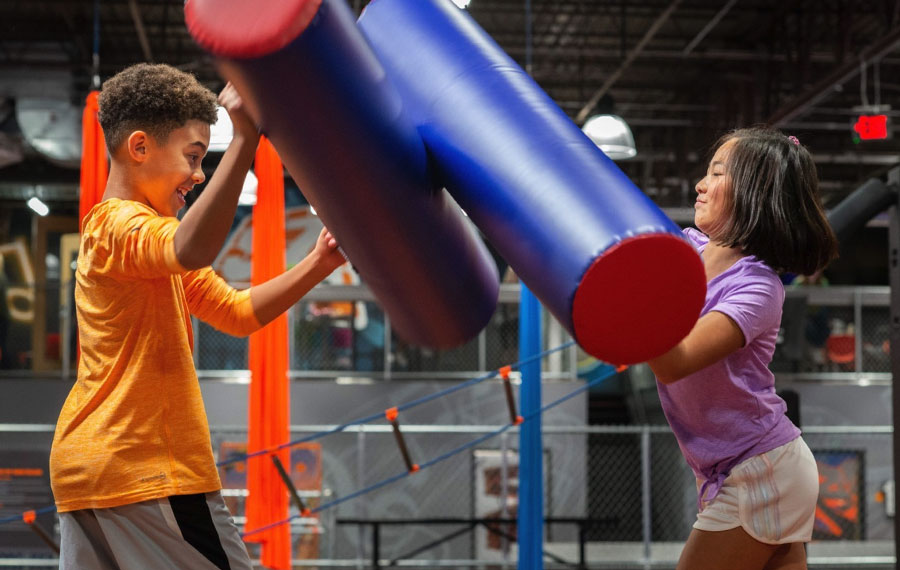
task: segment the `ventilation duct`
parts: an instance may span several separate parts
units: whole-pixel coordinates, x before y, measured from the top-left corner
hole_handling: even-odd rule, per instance
[[[60,166],[71,168],[80,168],[82,127],[81,129],[82,109],[73,105],[68,100],[36,98],[19,98],[16,103],[16,118],[26,142],[49,161]]]

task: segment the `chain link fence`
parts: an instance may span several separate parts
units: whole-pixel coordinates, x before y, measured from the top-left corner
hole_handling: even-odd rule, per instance
[[[307,507],[324,510],[303,518],[296,507],[291,507],[295,568],[366,567],[396,565],[406,567],[499,567],[516,564],[517,435],[513,429],[467,449],[431,467],[346,502],[341,499],[406,470],[389,425],[363,425],[293,447],[288,470]],[[548,426],[544,427],[544,498],[546,567],[629,568],[673,568],[696,514],[696,485],[667,426]],[[808,549],[809,568],[892,568],[894,559],[891,436],[890,426],[811,426],[803,433],[819,464],[821,487],[814,539]],[[411,425],[403,428],[413,460],[423,462],[460,447],[495,429],[489,426]],[[21,458],[20,463],[46,462],[53,426],[0,426],[0,448]],[[246,463],[239,461],[220,467],[225,496],[238,525],[244,527]],[[212,428],[212,438],[219,462],[245,451],[246,431],[241,428]],[[42,546],[23,523],[12,523],[0,528],[1,539],[14,538],[21,547],[31,543],[31,557],[43,558]],[[295,426],[291,435],[296,439],[326,430],[332,426]],[[38,521],[51,533],[56,531],[53,516],[43,515]],[[6,504],[4,513],[44,505]]]
[[[862,377],[886,381],[890,372],[890,287],[833,287],[808,285],[787,288],[778,344],[772,366],[773,371],[784,374],[797,374],[802,379],[828,378],[855,381]]]
[[[673,568],[695,520],[697,505],[696,482],[667,426],[547,426],[544,435],[544,512],[546,520],[546,567],[633,568]],[[495,437],[442,463],[294,524],[296,566],[342,566],[374,567],[376,555],[380,566],[435,568],[453,560],[458,568],[515,564],[516,493],[518,488],[517,435],[511,431]],[[893,521],[884,484],[893,478],[889,450],[893,431],[888,427],[850,427],[822,426],[807,428],[804,436],[815,455],[823,477],[814,540],[808,548],[810,568],[893,568]],[[317,446],[322,468],[321,487],[310,495],[310,507],[326,504],[405,470],[388,426],[363,426],[341,434],[326,436]],[[406,440],[413,458],[427,459],[456,448],[491,431],[487,428],[456,426],[410,426]],[[213,433],[215,441],[241,440],[241,433]],[[243,504],[231,504],[240,521]],[[298,559],[301,552],[307,555],[309,563]],[[309,434],[295,431],[295,438]]]

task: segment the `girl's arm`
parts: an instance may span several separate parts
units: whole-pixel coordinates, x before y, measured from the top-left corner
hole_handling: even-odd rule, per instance
[[[647,362],[661,383],[670,384],[711,365],[743,347],[745,342],[742,331],[732,319],[723,313],[715,311],[711,311],[699,319],[689,334],[666,353]]]

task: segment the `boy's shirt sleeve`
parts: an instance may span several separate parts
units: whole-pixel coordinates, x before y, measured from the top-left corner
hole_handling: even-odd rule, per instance
[[[149,208],[136,205],[125,205],[115,210],[109,225],[108,248],[108,259],[114,266],[110,268],[126,277],[149,279],[159,278],[187,271],[180,263],[175,255],[174,237],[180,222],[175,218],[159,216]]]
[[[182,274],[182,281],[190,312],[206,323],[221,331],[234,336],[246,336],[262,327],[253,310],[249,289],[239,290],[232,287],[211,268],[208,267]]]

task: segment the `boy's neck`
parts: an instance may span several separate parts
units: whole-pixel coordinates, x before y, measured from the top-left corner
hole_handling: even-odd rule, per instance
[[[106,200],[112,198],[116,198],[135,201],[149,205],[149,202],[143,194],[139,191],[138,186],[128,170],[114,160],[111,163],[110,169],[105,189],[102,200]]]

